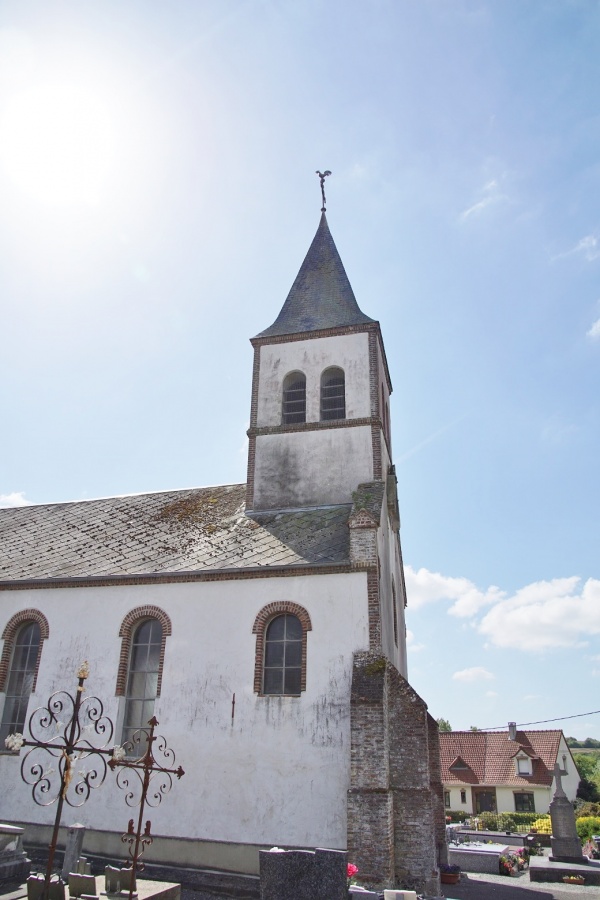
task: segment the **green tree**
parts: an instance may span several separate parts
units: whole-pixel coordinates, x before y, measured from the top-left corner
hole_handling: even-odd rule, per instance
[[[447,719],[441,718],[437,719],[438,728],[440,732],[452,732],[452,728],[450,723]]]
[[[476,726],[473,725],[468,729],[472,732],[478,732],[481,730]]]
[[[598,764],[599,761],[597,756],[594,754],[573,753],[573,758],[576,766],[581,777],[588,780],[594,780],[594,776],[598,774],[599,767]]]

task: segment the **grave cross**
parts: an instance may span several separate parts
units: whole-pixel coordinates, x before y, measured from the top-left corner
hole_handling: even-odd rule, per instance
[[[28,747],[21,764],[21,777],[26,784],[32,785],[32,795],[36,805],[45,806],[57,803],[44,884],[40,900],[48,900],[53,866],[64,802],[73,807],[79,807],[87,800],[92,790],[102,785],[107,773],[106,757],[111,757],[114,750],[105,748],[113,736],[113,723],[104,713],[104,707],[99,698],[83,695],[85,681],[89,676],[89,667],[86,660],[77,671],[78,685],[73,696],[63,689],[49,696],[46,706],[33,710],[27,724],[30,740],[17,733],[9,735],[5,742],[8,749],[17,752],[23,747]],[[85,769],[80,763],[87,759],[93,764]]]
[[[127,831],[121,838],[124,843],[128,844],[132,871],[130,883],[129,900],[133,897],[136,889],[136,871],[142,871],[144,866],[140,859],[146,848],[152,843],[151,822],[147,819],[143,833],[142,828],[145,806],[157,806],[172,786],[172,774],[179,779],[185,774],[181,766],[174,768],[175,757],[174,752],[167,747],[165,739],[155,735],[155,728],[159,724],[155,716],[147,723],[150,727],[149,731],[142,729],[134,734],[130,742],[116,752],[108,764],[113,771],[118,769],[117,784],[127,791],[126,798],[127,805],[132,806],[139,804],[137,830],[134,830],[134,820],[130,818]],[[138,758],[129,758],[126,754],[132,752],[135,746],[140,744],[145,741],[146,749],[144,754]],[[153,792],[152,799],[148,799],[148,791],[151,781],[157,776],[162,776],[160,783]],[[142,789],[139,798],[128,777],[128,772],[135,772],[138,779],[137,789]],[[161,752],[166,761],[172,765],[161,765],[154,757],[154,746],[155,742],[157,751]]]

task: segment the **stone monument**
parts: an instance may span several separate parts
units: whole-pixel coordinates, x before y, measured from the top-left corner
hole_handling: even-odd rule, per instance
[[[22,845],[24,829],[20,827],[6,824],[0,824],[0,882],[24,881],[30,873],[31,867],[31,862],[27,857]]]
[[[583,864],[588,864],[588,858],[583,855],[581,844],[577,833],[574,810],[562,787],[561,777],[564,773],[557,763],[554,767],[554,773],[556,784],[554,796],[549,808],[552,826],[551,851],[550,861]]]
[[[275,848],[272,851],[259,851],[260,871],[260,892],[261,900],[347,900],[348,894],[347,871],[347,851],[316,849],[315,851],[297,850],[286,851]]]

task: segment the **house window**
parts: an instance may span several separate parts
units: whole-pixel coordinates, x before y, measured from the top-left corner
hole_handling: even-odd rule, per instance
[[[532,771],[531,764],[531,760],[526,757],[522,758],[517,758],[517,773],[520,775],[531,775]]]
[[[450,792],[448,791],[444,791],[444,803],[446,808],[450,808],[451,804],[451,799]]]
[[[255,692],[265,695],[282,695],[299,696],[306,688],[307,633],[312,629],[310,618],[306,610],[297,604],[287,601],[280,601],[269,604],[260,611],[254,622],[253,631],[257,636],[256,646],[254,688]]]
[[[528,793],[520,792],[514,794],[515,808],[515,812],[535,812],[534,795],[533,793]]]
[[[2,634],[4,643],[0,664],[0,691],[5,692],[4,704],[0,726],[0,749],[4,749],[4,740],[9,734],[24,731],[29,700],[35,689],[43,642],[49,635],[48,622],[43,614],[33,609],[27,609],[16,614],[9,620]]]
[[[41,639],[40,625],[36,622],[29,622],[21,627],[16,637],[6,687],[6,695],[0,731],[0,748],[4,748],[4,739],[10,734],[16,732],[23,733],[28,705],[34,682]]]
[[[467,800],[466,799],[466,792],[465,790],[461,790],[460,794],[461,804],[466,804]]]
[[[132,740],[134,732],[145,727],[153,716],[155,701],[158,694],[158,679],[160,668],[160,654],[162,643],[162,627],[157,619],[147,619],[137,626],[132,636],[122,735],[122,744]]]
[[[284,380],[283,387],[283,403],[282,418],[283,424],[305,423],[306,419],[306,377],[302,372],[296,371],[288,374]]]
[[[320,416],[321,420],[329,420],[344,419],[346,416],[345,399],[345,377],[342,369],[336,367],[325,370],[321,377],[321,393]]]

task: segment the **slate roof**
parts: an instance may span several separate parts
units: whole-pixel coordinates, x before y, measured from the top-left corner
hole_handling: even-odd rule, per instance
[[[0,510],[0,582],[14,580],[200,571],[234,568],[349,563],[349,536],[348,523],[351,507],[346,505],[292,511],[245,514],[245,488],[242,484],[163,492],[48,505],[38,505]]]
[[[307,254],[277,319],[271,326],[259,334],[257,338],[305,332],[375,322],[360,310],[328,226],[326,215],[322,213],[319,226]]]
[[[562,732],[558,730],[549,731],[517,731],[515,741],[511,741],[507,732],[440,732],[440,754],[443,783],[524,786],[532,784],[550,786],[553,778],[553,768],[557,759]],[[532,776],[516,775],[514,757],[520,750],[524,750],[532,759]],[[467,769],[455,765],[459,760],[467,765]]]

